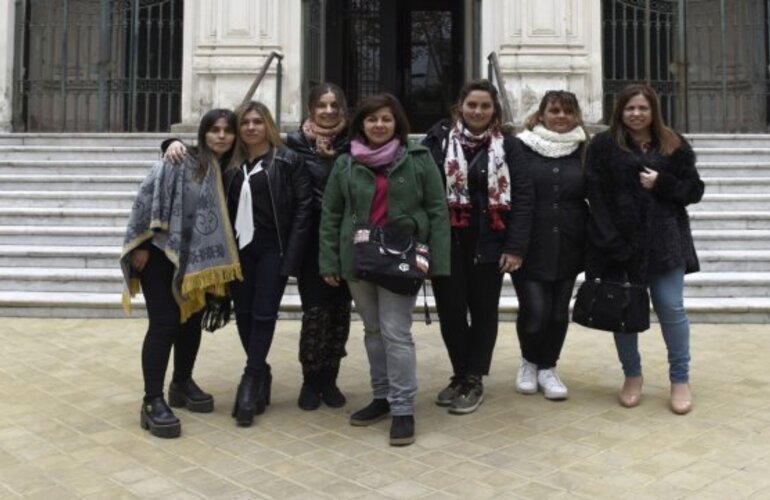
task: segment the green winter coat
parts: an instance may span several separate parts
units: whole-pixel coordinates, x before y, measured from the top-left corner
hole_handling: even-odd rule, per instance
[[[408,215],[414,219],[417,229],[415,233],[418,240],[430,247],[431,259],[430,276],[444,276],[450,274],[450,229],[446,197],[441,175],[428,150],[422,146],[409,143],[406,151],[392,168],[388,176],[388,220],[400,220],[399,216]],[[355,281],[353,257],[353,219],[350,207],[347,165],[349,154],[343,154],[336,160],[324,192],[320,230],[320,249],[319,266],[321,276],[338,275],[349,281]],[[351,171],[358,221],[368,221],[375,188],[375,174],[369,167],[352,161]]]

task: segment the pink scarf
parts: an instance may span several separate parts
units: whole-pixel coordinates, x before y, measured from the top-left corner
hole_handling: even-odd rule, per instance
[[[388,142],[381,146],[375,149],[370,148],[369,146],[359,139],[353,139],[351,142],[351,155],[354,160],[369,167],[377,167],[392,164],[398,155],[401,148],[400,142],[397,138],[393,138]]]
[[[310,117],[302,124],[302,131],[307,138],[314,143],[317,153],[321,156],[329,158],[335,156],[334,141],[339,133],[345,128],[346,124],[344,119],[340,121],[337,125],[331,128],[326,128],[318,126]]]

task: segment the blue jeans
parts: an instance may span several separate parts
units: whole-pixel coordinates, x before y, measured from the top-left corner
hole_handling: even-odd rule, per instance
[[[416,352],[411,330],[413,309],[416,302],[416,296],[405,296],[391,292],[370,282],[361,280],[354,282],[347,282],[357,309],[364,323],[365,345],[370,365],[370,376],[374,399],[387,399],[390,404],[391,414],[395,416],[414,415],[414,401],[417,390],[416,363]]]
[[[683,303],[684,268],[677,268],[663,273],[651,275],[649,287],[653,307],[659,322],[667,349],[669,366],[669,377],[671,383],[686,383],[689,379],[689,363],[690,359],[689,344],[690,331],[688,318]],[[614,337],[619,359],[626,377],[642,376],[641,359],[638,348],[638,334],[619,333],[615,332]]]

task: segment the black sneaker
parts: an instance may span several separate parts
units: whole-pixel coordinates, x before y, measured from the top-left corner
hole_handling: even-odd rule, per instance
[[[479,376],[468,376],[463,383],[458,396],[452,402],[448,412],[455,414],[467,414],[476,411],[483,401],[483,385]]]
[[[436,405],[444,407],[450,406],[453,401],[460,393],[462,377],[454,374],[450,379],[448,386],[438,393],[435,403]]]
[[[392,418],[392,422],[390,430],[390,440],[389,442],[391,446],[405,446],[414,443],[415,439],[414,433],[415,423],[413,415],[408,415],[404,416],[395,416]]]
[[[357,411],[350,416],[350,424],[354,426],[365,426],[370,425],[379,421],[386,417],[390,411],[390,407],[388,401],[385,399],[373,399],[371,403],[362,409]]]
[[[168,397],[169,406],[174,407],[184,407],[193,412],[208,413],[214,411],[214,400],[212,395],[205,392],[196,384],[192,378],[190,378],[184,381],[178,382],[171,381],[169,388]]]

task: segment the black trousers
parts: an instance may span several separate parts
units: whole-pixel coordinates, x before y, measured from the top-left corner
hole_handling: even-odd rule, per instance
[[[298,286],[303,312],[299,343],[299,359],[306,377],[316,373],[326,368],[337,369],[342,357],[346,356],[346,343],[349,338],[351,314],[351,297],[346,283],[342,282],[339,287],[328,286],[319,274],[319,238],[318,234],[319,220],[316,216],[314,229],[310,233],[302,266],[298,280]]]
[[[244,373],[253,376],[262,375],[273,338],[280,304],[288,277],[281,274],[282,265],[277,236],[273,230],[256,230],[253,241],[239,252],[244,280],[240,282],[236,281],[231,284],[238,333],[247,358]]]
[[[560,355],[564,343],[569,322],[569,304],[576,279],[576,277],[555,281],[540,281],[523,279],[514,274],[513,279],[519,303],[519,312],[516,325],[522,355],[527,361],[537,364],[539,369],[545,369],[555,367]]]
[[[455,376],[478,375],[488,375],[498,331],[498,308],[503,276],[500,272],[498,263],[475,263],[476,237],[458,237],[453,233],[451,248],[451,276],[432,278],[432,286],[439,316],[441,333],[450,358]]]
[[[150,244],[150,256],[141,274],[141,285],[146,304],[149,322],[142,349],[142,367],[144,382],[145,402],[162,395],[165,377],[172,347],[174,351],[174,370],[172,379],[180,382],[191,377],[201,340],[201,313],[194,314],[184,324],[180,323],[180,311],[171,291],[174,267],[162,251]]]

